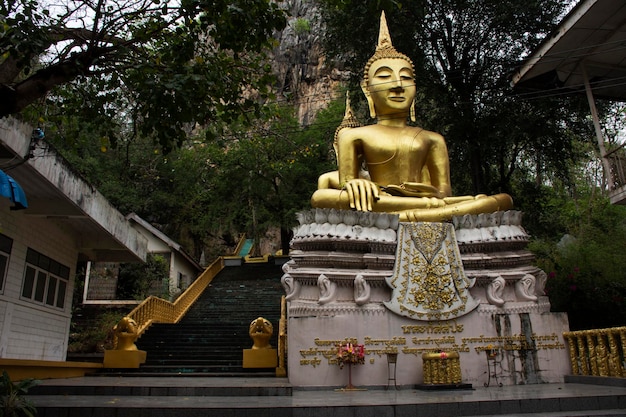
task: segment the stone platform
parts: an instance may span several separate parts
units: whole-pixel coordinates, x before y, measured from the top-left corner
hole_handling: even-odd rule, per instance
[[[353,367],[352,378],[356,386],[383,386],[389,378],[395,378],[397,384],[411,386],[422,382],[422,354],[426,352],[459,352],[462,371],[462,382],[477,386],[494,383],[508,385],[562,382],[569,369],[569,360],[562,334],[570,329],[564,313],[551,313],[548,297],[544,293],[546,273],[533,265],[534,256],[526,249],[529,239],[521,224],[521,212],[513,211],[458,217],[449,223],[400,223],[394,214],[316,209],[299,214],[300,225],[292,240],[291,260],[283,266],[283,283],[288,303],[289,380],[296,387],[327,387],[347,382],[347,372],[336,365],[336,345],[345,340],[365,345],[366,353],[365,364]],[[389,353],[398,353],[395,367],[386,360]]]

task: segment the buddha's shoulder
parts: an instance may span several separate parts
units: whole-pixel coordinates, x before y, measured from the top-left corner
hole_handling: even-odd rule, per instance
[[[356,127],[348,127],[341,129],[338,133],[338,137],[364,137],[381,135],[390,135],[388,136],[396,135],[403,131],[403,130],[407,128],[396,128],[384,126],[376,124],[373,124]]]
[[[442,135],[436,132],[430,131],[417,127],[408,126],[400,129],[396,128],[391,128],[374,124],[375,125],[369,125],[351,128],[345,128],[340,130],[337,135],[338,140],[379,140],[384,137],[388,136],[390,137],[394,136],[397,137],[398,135],[424,139],[435,142],[444,141],[444,139]]]
[[[363,139],[375,135],[375,130],[376,130],[374,125],[363,126],[350,128],[344,128],[339,131],[337,135],[338,140]]]
[[[420,129],[419,135],[424,138],[428,138],[429,140],[437,142],[441,141],[445,141],[444,137],[440,134],[436,132],[423,129]],[[418,129],[420,128],[415,128]]]

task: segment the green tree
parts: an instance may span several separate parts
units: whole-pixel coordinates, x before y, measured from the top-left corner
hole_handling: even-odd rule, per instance
[[[204,131],[184,142],[180,147],[165,155],[147,138],[140,135],[131,140],[120,141],[116,147],[111,147],[107,138],[94,139],[89,130],[81,128],[74,118],[66,116],[65,121],[49,139],[66,157],[75,169],[87,178],[123,213],[135,212],[181,244],[198,260],[203,253],[209,259],[225,254],[234,245],[239,234],[245,233],[258,239],[271,227],[280,227],[282,231],[282,249],[287,252],[291,229],[295,224],[295,212],[307,208],[319,174],[334,168],[334,161],[330,152],[334,131],[343,114],[343,100],[339,100],[320,113],[312,125],[302,129],[296,122],[290,108],[267,106],[253,130],[241,123],[233,123],[227,128],[210,133],[217,138],[207,143]],[[65,133],[67,125],[72,133]]]
[[[586,140],[591,129],[580,114],[588,115],[588,108],[580,105],[580,101],[551,98],[524,100],[511,96],[508,76],[515,66],[554,27],[569,1],[549,0],[521,3],[514,0],[455,0],[433,1],[426,0],[362,2],[346,0],[322,0],[322,11],[326,25],[325,47],[329,54],[352,71],[355,98],[360,101],[362,95],[356,85],[366,61],[373,54],[381,10],[385,10],[394,46],[413,60],[416,71],[418,125],[440,132],[446,137],[451,161],[452,181],[454,194],[511,192],[511,181],[520,169],[529,174],[549,176],[555,173],[564,178],[569,177],[568,162],[580,157],[571,140]]]
[[[259,109],[260,102],[248,92],[255,91],[260,97],[267,94],[270,80],[269,67],[263,62],[263,52],[270,44],[271,32],[285,26],[285,18],[276,4],[267,0],[232,0],[228,1],[184,0],[173,2],[154,0],[141,0],[122,3],[105,0],[94,2],[39,3],[35,0],[3,0],[0,4],[0,93],[3,99],[0,103],[0,117],[21,112],[32,103],[45,101],[40,115],[73,112],[82,117],[80,123],[114,143],[120,130],[156,138],[166,150],[184,141],[190,123],[228,123],[240,117],[243,111]]]
[[[626,321],[626,260],[623,255],[626,245],[626,208],[619,206],[611,205],[607,198],[598,196],[590,186],[589,188],[580,190],[577,196],[565,199],[558,195],[553,200],[559,207],[556,218],[564,226],[564,232],[558,240],[546,238],[536,239],[531,243],[531,248],[536,254],[539,266],[549,274],[545,290],[550,298],[553,311],[567,311],[571,328],[576,330],[620,326]]]
[[[152,292],[156,292],[158,296],[165,298],[169,298],[169,268],[168,263],[163,256],[155,254],[148,254],[145,264],[139,263],[131,263],[121,264],[118,280],[118,286],[116,295],[118,299],[132,299],[143,300]]]
[[[209,217],[221,219],[220,224],[213,223],[215,235],[224,232],[220,229],[227,225],[232,229],[243,231],[257,240],[272,226],[279,226],[281,230],[282,250],[287,253],[290,231],[295,224],[295,213],[308,207],[308,201],[315,188],[319,174],[332,168],[327,154],[337,122],[327,123],[328,117],[338,121],[341,117],[335,106],[318,115],[317,121],[307,128],[301,129],[292,115],[293,110],[286,108],[267,108],[270,113],[267,121],[252,132],[240,132],[236,141],[227,142],[215,161],[216,175],[212,178],[205,203]],[[227,199],[214,198],[228,195]]]

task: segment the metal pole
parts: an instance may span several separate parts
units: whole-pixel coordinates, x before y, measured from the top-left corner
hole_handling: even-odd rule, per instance
[[[587,98],[590,108],[593,122],[601,158],[606,177],[608,184],[608,189],[611,190],[614,188],[614,184],[613,177],[609,161],[606,157],[606,150],[604,144],[604,139],[599,121],[598,114],[589,80],[588,74],[584,62],[581,65]]]

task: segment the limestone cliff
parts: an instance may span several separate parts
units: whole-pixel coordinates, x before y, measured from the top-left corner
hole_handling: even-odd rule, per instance
[[[274,50],[271,62],[273,70],[277,77],[276,92],[278,101],[292,103],[295,107],[298,120],[303,125],[309,125],[313,120],[317,111],[326,107],[329,102],[338,96],[340,84],[348,78],[346,73],[329,67],[326,63],[321,45],[321,40],[324,29],[316,0],[286,0],[277,2],[288,14],[288,23],[284,30],[276,34],[278,45]]]

